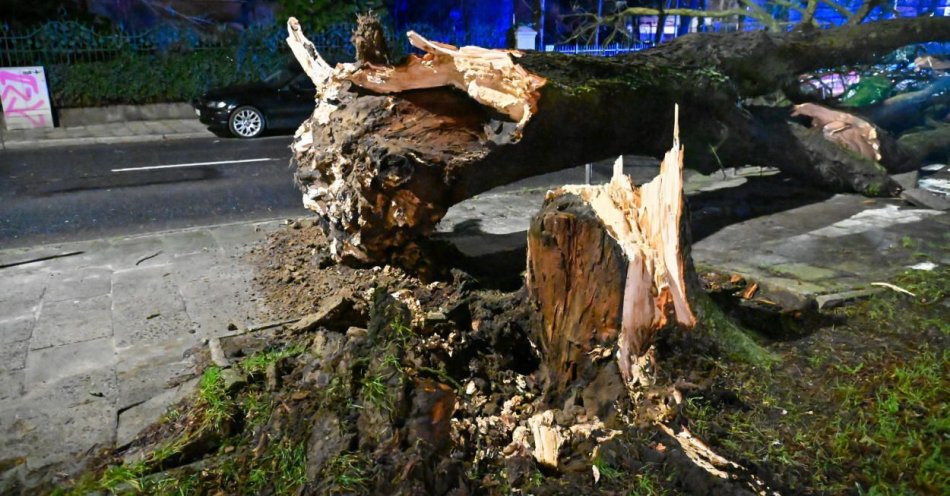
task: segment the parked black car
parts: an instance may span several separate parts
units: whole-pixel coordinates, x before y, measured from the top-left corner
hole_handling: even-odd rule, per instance
[[[255,138],[266,130],[289,129],[297,127],[313,112],[315,88],[310,78],[298,67],[290,66],[279,70],[258,83],[230,86],[209,91],[192,102],[200,121],[208,126],[215,133],[221,135],[232,135],[239,138]]]

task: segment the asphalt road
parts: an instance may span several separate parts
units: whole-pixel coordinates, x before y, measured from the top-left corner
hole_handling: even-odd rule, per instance
[[[291,136],[275,136],[254,140],[209,138],[152,143],[83,146],[0,152],[0,249],[81,240],[241,221],[297,216],[305,213],[289,165]]]

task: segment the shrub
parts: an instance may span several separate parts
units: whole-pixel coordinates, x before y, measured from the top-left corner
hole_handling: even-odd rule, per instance
[[[57,64],[46,68],[52,94],[53,105],[57,107],[76,107],[118,104],[139,104],[190,100],[212,87],[258,80],[287,62],[287,56],[278,52],[255,53],[239,64],[233,51],[214,49],[181,54],[158,55],[135,53],[124,53],[109,61],[84,62],[68,64]]]

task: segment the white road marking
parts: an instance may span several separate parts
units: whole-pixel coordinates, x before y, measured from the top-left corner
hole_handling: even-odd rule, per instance
[[[202,162],[164,165],[129,168],[112,169],[111,172],[122,172],[178,168],[213,165],[236,164],[280,160],[273,158],[255,158],[253,159],[233,160]]]

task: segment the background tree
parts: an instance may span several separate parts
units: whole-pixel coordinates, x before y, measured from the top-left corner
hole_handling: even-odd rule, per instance
[[[318,31],[334,24],[352,21],[357,15],[371,10],[380,15],[384,15],[386,3],[382,0],[278,0],[283,14],[282,20],[286,20],[287,16],[292,15],[310,29]]]

